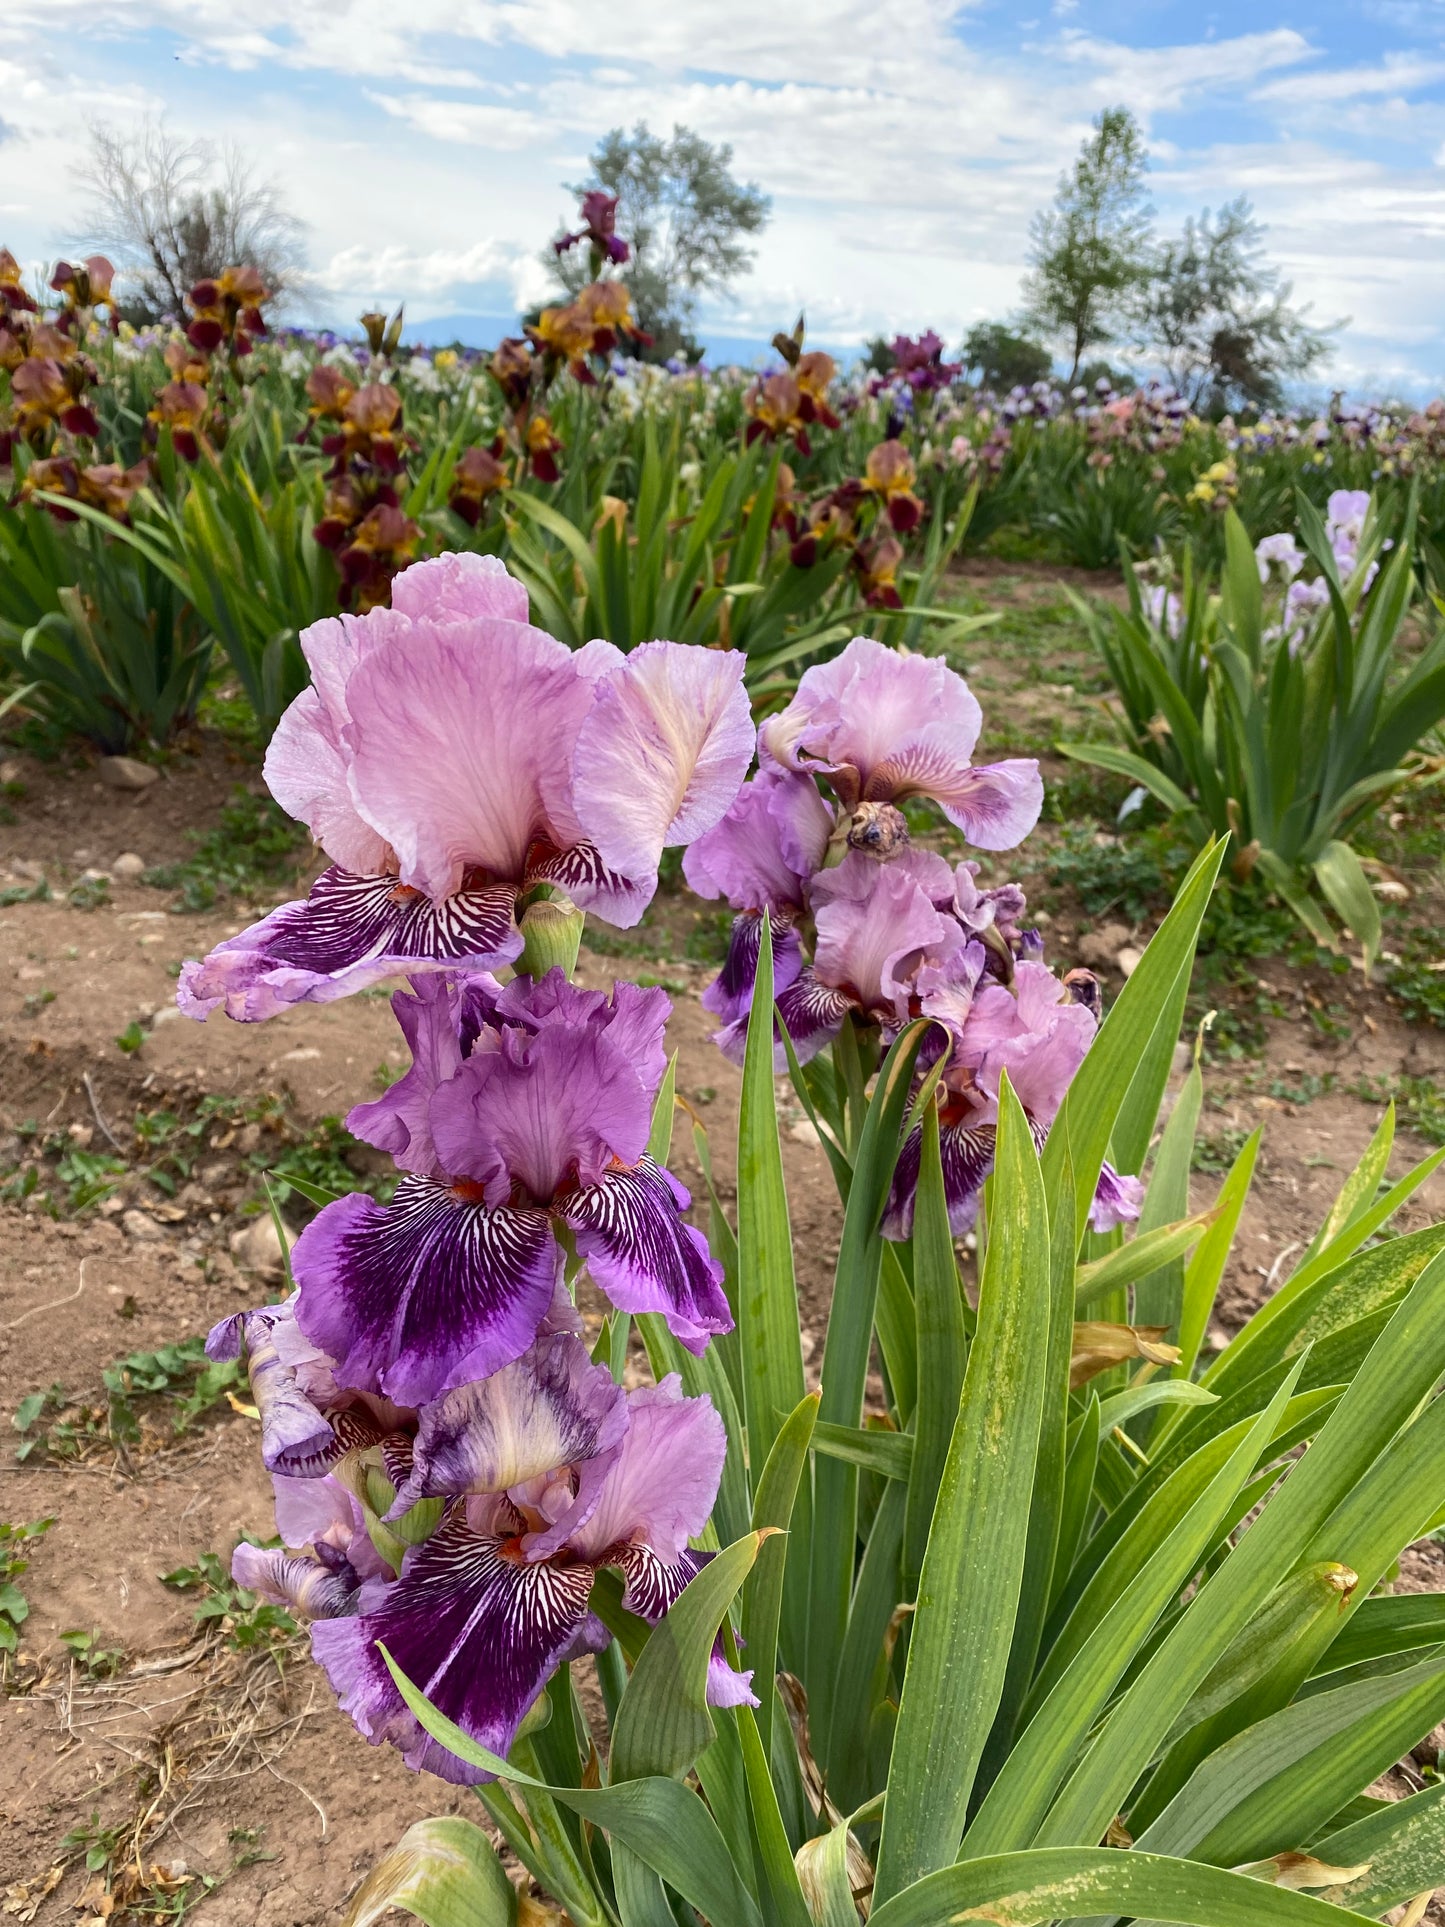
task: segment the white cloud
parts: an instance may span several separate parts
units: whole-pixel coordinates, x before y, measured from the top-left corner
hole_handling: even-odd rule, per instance
[[[1445,62],[1417,57],[1387,54],[1380,65],[1318,71],[1281,78],[1255,90],[1252,97],[1258,101],[1306,105],[1325,104],[1383,95],[1405,95],[1435,84],[1445,78]]]
[[[522,109],[435,98],[417,93],[394,98],[368,88],[366,97],[393,117],[405,120],[416,130],[439,141],[513,151],[538,138],[547,130],[537,115]]]

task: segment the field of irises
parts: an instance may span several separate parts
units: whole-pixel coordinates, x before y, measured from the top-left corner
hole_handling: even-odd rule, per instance
[[[93,1810],[51,1839],[43,1799],[20,1806],[0,1870],[19,1919],[376,1921],[395,1908],[435,1927],[926,1927],[957,1919],[1288,1927],[1425,1918],[1444,1875],[1445,1230],[1421,1210],[1445,1148],[1437,1048],[1445,409],[1204,423],[1162,391],[973,393],[934,337],[894,342],[887,371],[843,371],[795,328],[760,371],[646,365],[621,282],[604,274],[489,355],[403,350],[400,315],[364,317],[364,344],[272,331],[265,285],[244,267],[199,285],[174,328],[112,329],[108,263],[61,264],[43,300],[0,255],[8,503],[0,509],[0,633],[14,837],[144,838],[146,799],[223,755],[250,776],[193,865],[26,863],[2,901],[19,992],[4,1008],[4,1236],[15,1254],[0,1363],[19,1438],[0,1535],[0,1658],[26,1776]],[[110,1597],[81,1524],[130,1495],[176,1530],[220,1491],[229,1542],[162,1576],[200,1608],[171,1644],[107,1644]],[[345,1759],[344,1864],[300,1857],[305,1721]],[[1069,648],[1039,653],[1029,610],[980,593],[1010,568],[1067,573],[1050,611]],[[93,1356],[118,1316],[156,1345],[105,1367],[92,1403],[64,1389],[54,1344]],[[98,1049],[95,1016],[160,968],[150,941],[178,954],[163,999]],[[302,1125],[275,1086],[315,1065],[348,1113]],[[127,1735],[120,1764],[64,1780],[101,1727]],[[54,1253],[81,1257],[78,1289],[46,1298]],[[98,1311],[86,1256],[126,1275]],[[1345,1106],[1307,1137],[1313,1096]]]

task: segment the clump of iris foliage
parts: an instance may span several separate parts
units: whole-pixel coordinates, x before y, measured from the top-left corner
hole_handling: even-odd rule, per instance
[[[352,1900],[351,1927],[398,1907],[428,1922],[512,1923],[560,1908],[573,1923],[924,1927],[950,1919],[1297,1923],[1379,1918],[1445,1880],[1441,1786],[1392,1803],[1367,1789],[1445,1716],[1444,1600],[1388,1590],[1401,1550],[1438,1525],[1445,1438],[1445,1227],[1381,1238],[1445,1153],[1390,1181],[1391,1112],[1278,1291],[1206,1366],[1200,1355],[1255,1172],[1258,1131],[1230,1153],[1210,1209],[1189,1196],[1204,1097],[1198,1062],[1161,1116],[1200,933],[1228,845],[1211,838],[1111,1010],[1091,972],[1052,970],[1022,891],[915,843],[919,807],[939,812],[979,851],[1014,850],[1039,818],[1043,784],[1028,758],[974,762],[985,720],[964,681],[941,662],[856,639],[753,731],[741,653],[666,642],[574,652],[530,623],[526,589],[494,559],[447,555],[398,574],[388,613],[304,637],[316,683],[281,719],[266,767],[273,794],[320,838],[332,865],[310,889],[182,972],[182,1009],[253,1021],[406,974],[394,1002],[413,1065],[347,1125],[397,1162],[395,1194],[327,1202],[294,1247],[290,1295],[218,1325],[210,1354],[247,1360],[281,1543],[236,1548],[234,1583],[311,1624],[312,1653],[364,1739],[474,1794],[530,1881],[522,1900],[481,1825],[459,1815],[414,1824]],[[704,1000],[742,1077],[735,1212],[722,1209],[700,1129],[706,1230],[673,1170],[677,1115],[660,988],[581,989],[571,978],[584,917],[632,929],[676,846],[690,887],[734,912],[726,959]],[[808,1387],[776,1106],[786,1072],[837,1179],[844,1224],[817,1390]],[[957,1246],[972,1231],[978,1263],[966,1286]],[[601,1700],[578,1689],[585,1654]]]

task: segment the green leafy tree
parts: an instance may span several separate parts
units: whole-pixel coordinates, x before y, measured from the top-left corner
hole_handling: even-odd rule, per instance
[[[1005,391],[1016,386],[1029,386],[1049,376],[1052,364],[1048,350],[1038,342],[999,322],[985,322],[972,327],[964,339],[962,353],[966,369],[971,375],[976,371],[980,385],[997,391]]]
[[[690,336],[699,297],[705,293],[724,294],[754,259],[748,239],[762,231],[771,213],[771,199],[754,183],[740,183],[732,173],[733,150],[729,144],[713,145],[691,129],[676,124],[668,140],[654,134],[640,121],[630,133],[618,127],[607,134],[592,154],[589,179],[568,189],[579,196],[596,188],[618,197],[616,230],[630,245],[630,257],[622,270],[640,326],[655,338],[652,354],[660,358],[693,348]],[[547,259],[571,294],[588,279],[589,265],[584,249],[557,256],[549,249]]]
[[[1142,131],[1126,107],[1106,109],[1098,118],[1071,171],[1062,177],[1053,205],[1037,214],[1031,225],[1030,268],[1023,291],[1027,320],[1046,337],[1059,340],[1070,359],[1069,381],[1072,385],[1088,349],[1114,343],[1150,266],[1151,214],[1144,188],[1146,158]]]
[[[1330,353],[1329,332],[1311,326],[1307,311],[1290,305],[1291,285],[1263,259],[1262,229],[1247,199],[1242,196],[1218,210],[1187,219],[1179,236],[1162,244],[1139,298],[1140,343],[1161,360],[1175,386],[1199,409],[1279,406],[1285,380],[1308,372]]]

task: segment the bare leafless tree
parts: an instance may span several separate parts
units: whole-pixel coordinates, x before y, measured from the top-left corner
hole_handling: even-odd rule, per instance
[[[255,266],[274,290],[295,294],[302,284],[305,259],[304,226],[285,205],[276,184],[257,178],[251,162],[238,148],[179,138],[160,121],[148,119],[126,130],[95,122],[88,127],[89,153],[78,175],[90,194],[81,245],[108,254],[120,272],[131,306],[153,317],[181,311],[184,296],[194,284],[236,264]]]

